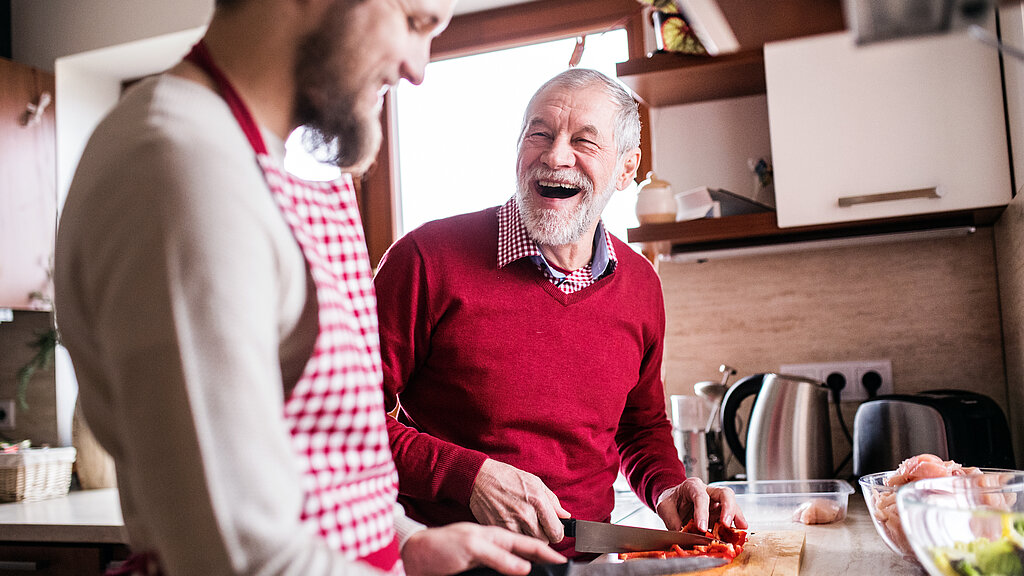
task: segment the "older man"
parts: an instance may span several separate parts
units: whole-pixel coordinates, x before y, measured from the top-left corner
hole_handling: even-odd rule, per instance
[[[137,83],[96,130],[83,155],[62,216],[56,256],[57,306],[60,328],[79,378],[81,406],[96,435],[114,458],[123,515],[134,555],[122,572],[194,575],[249,574],[360,575],[408,572],[414,575],[450,574],[483,564],[511,573],[527,574],[530,564],[515,554],[550,562],[564,560],[537,539],[471,523],[425,531],[396,508],[397,477],[387,445],[372,279],[350,177],[331,183],[308,183],[283,170],[284,140],[296,126],[307,125],[337,164],[355,171],[372,161],[380,142],[380,95],[401,78],[420,83],[432,38],[449,22],[453,0],[219,0],[204,39],[169,73]]]
[[[607,522],[614,505],[612,483],[621,469],[638,495],[674,530],[692,517],[703,528],[713,518],[730,525],[747,526],[729,490],[707,487],[698,479],[687,479],[673,446],[660,377],[665,320],[660,282],[651,264],[605,230],[599,218],[611,195],[632,182],[639,163],[639,118],[635,102],[619,85],[593,70],[572,69],[554,77],[536,92],[526,111],[519,143],[517,194],[503,206],[428,223],[397,241],[382,261],[376,277],[387,407],[398,407],[397,419],[388,419],[392,451],[400,476],[401,499],[411,516],[432,525],[465,520],[504,526],[557,543],[563,538],[560,516]]]

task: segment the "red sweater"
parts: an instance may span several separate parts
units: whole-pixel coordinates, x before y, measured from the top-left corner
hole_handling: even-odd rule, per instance
[[[550,283],[530,260],[524,258],[497,269],[497,210],[492,208],[429,223],[396,241],[381,262],[376,278],[386,407],[391,410],[400,402],[398,420],[388,418],[391,447],[399,473],[400,499],[410,516],[432,526],[474,520],[468,505],[472,485],[483,461],[490,457],[537,475],[559,498],[562,506],[579,519],[608,521],[614,504],[612,485],[620,466],[636,493],[651,507],[660,493],[686,479],[674,449],[660,375],[665,325],[661,283],[649,262],[618,239],[614,240],[618,262],[614,272],[582,290],[567,296]]]

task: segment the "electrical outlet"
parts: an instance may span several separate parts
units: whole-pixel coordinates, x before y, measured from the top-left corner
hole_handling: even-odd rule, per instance
[[[863,385],[866,377],[873,377],[877,374],[878,387],[877,395],[894,394],[891,361],[885,358],[884,360],[868,361],[859,362],[855,369],[855,381],[858,383],[857,390],[863,393],[863,400],[868,398],[867,388]]]
[[[0,401],[0,430],[13,430],[15,427],[15,401],[12,399],[4,399]]]
[[[863,383],[866,376],[870,379],[876,376],[879,383],[878,395],[893,393],[891,361],[887,359],[881,360],[834,362],[784,365],[780,366],[780,373],[802,376],[825,382],[834,374],[840,374],[845,380],[845,385],[841,393],[841,402],[859,402],[869,399],[868,392]]]

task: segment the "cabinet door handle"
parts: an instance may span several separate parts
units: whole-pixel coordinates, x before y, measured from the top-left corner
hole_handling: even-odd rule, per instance
[[[898,200],[926,198],[939,198],[941,197],[936,186],[928,188],[924,188],[900,191],[874,194],[842,197],[838,198],[838,203],[839,207],[848,207],[860,204]]]
[[[0,561],[0,571],[35,572],[40,570],[40,565],[38,562],[26,561]]]

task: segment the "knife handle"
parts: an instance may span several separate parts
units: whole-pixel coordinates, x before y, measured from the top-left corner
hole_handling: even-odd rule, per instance
[[[566,576],[573,561],[562,564],[545,564],[531,563],[531,570],[527,576]],[[503,574],[489,567],[478,567],[457,574],[456,576],[504,576]]]
[[[576,537],[576,520],[573,518],[561,518],[560,520],[563,525],[564,529],[564,537]]]

